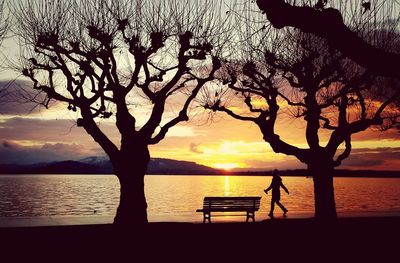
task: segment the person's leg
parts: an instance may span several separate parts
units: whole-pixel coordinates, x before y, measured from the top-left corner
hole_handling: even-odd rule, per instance
[[[283,204],[281,204],[279,200],[275,202],[277,203],[277,204],[283,211],[285,216],[285,214],[286,214],[288,210],[285,208]]]
[[[268,215],[268,216],[273,217],[274,208],[275,202],[275,201],[271,199],[271,204],[270,211]]]

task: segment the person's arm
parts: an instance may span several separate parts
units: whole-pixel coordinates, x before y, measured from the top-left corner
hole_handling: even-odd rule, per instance
[[[289,193],[289,192],[285,185],[281,182],[281,186],[288,195]]]
[[[272,189],[272,181],[270,185],[267,189],[264,190],[266,193],[270,190]]]

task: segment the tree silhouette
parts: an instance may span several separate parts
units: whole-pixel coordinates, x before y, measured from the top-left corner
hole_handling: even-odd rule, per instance
[[[6,9],[4,3],[5,5],[5,1],[4,0],[0,0],[0,44],[2,44],[4,40],[7,36],[7,34],[9,31],[10,23],[9,14]],[[1,89],[0,92],[0,97],[4,94],[1,94]]]
[[[20,38],[24,51],[21,66],[22,74],[32,81],[33,89],[46,96],[39,103],[46,107],[54,100],[64,103],[68,109],[80,115],[77,119],[77,126],[82,127],[102,148],[109,157],[120,183],[120,201],[114,221],[117,225],[133,225],[147,222],[147,206],[144,189],[144,178],[150,158],[149,145],[156,144],[165,137],[169,129],[180,122],[187,121],[191,103],[199,91],[209,82],[213,80],[215,72],[219,69],[220,63],[216,56],[220,52],[228,36],[226,23],[220,15],[222,3],[217,1],[165,0],[156,1],[92,0],[79,1],[71,0],[31,0],[14,4],[15,17],[18,22],[15,31]],[[100,127],[99,119],[107,119],[114,122],[120,134],[120,145],[113,142]],[[175,112],[168,107],[174,105]]]
[[[294,30],[287,30],[275,34],[266,31],[263,36],[269,35],[269,41],[260,41],[252,35],[245,38],[243,57],[223,64],[224,72],[220,77],[229,90],[222,88],[211,97],[209,92],[203,99],[205,108],[215,112],[223,112],[236,119],[255,123],[261,131],[264,140],[269,143],[274,152],[296,157],[300,161],[306,164],[309,174],[314,178],[315,218],[328,219],[336,218],[333,181],[333,172],[351,153],[351,136],[364,131],[373,126],[388,129],[396,125],[400,116],[400,111],[395,105],[399,98],[400,82],[393,79],[374,76],[369,69],[364,69],[330,46],[319,37]],[[304,121],[306,148],[302,148],[287,142],[279,136],[278,121],[288,115]],[[382,42],[389,43],[397,40],[386,38]]]
[[[9,14],[6,9],[4,3],[5,5],[5,0],[0,0],[0,45],[3,44],[4,39],[6,38],[9,31],[10,25],[10,19]],[[10,83],[7,83],[7,85],[0,87],[0,106],[8,102],[8,101],[12,96],[13,95],[9,90]],[[3,64],[4,62],[4,57],[3,56],[0,67],[2,71],[4,66]],[[1,111],[0,109],[0,113],[1,115]]]
[[[0,3],[0,43],[4,40],[8,32],[9,28],[9,16],[7,12],[6,11],[4,4],[5,3],[4,0],[1,0]]]
[[[376,12],[382,12],[383,19],[391,20],[390,14],[394,14],[393,20],[400,20],[398,8],[400,7],[397,1],[376,1],[371,9],[371,1],[359,1],[358,6],[345,6],[343,12],[335,8],[315,8],[308,4],[313,1],[300,1],[303,5],[299,6],[294,4],[296,1],[272,0],[257,0],[258,7],[266,14],[267,18],[276,28],[291,27],[295,27],[305,32],[313,33],[328,40],[329,44],[333,47],[338,49],[344,54],[366,68],[371,69],[374,73],[385,76],[400,78],[399,67],[400,69],[400,54],[396,51],[391,51],[383,50],[366,41],[363,37],[359,35],[357,28],[353,28],[344,22],[343,13],[349,13],[357,17],[353,22],[363,16],[370,22],[376,22]],[[370,9],[374,14],[366,16]],[[336,2],[344,2],[331,0],[332,6]],[[377,11],[378,7],[381,11]],[[348,10],[351,8],[355,10]]]

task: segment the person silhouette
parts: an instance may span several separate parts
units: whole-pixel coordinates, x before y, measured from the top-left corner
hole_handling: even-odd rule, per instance
[[[268,194],[268,191],[272,189],[271,205],[269,214],[267,215],[273,219],[273,215],[275,203],[282,209],[284,213],[284,217],[288,211],[284,206],[284,205],[280,203],[280,188],[282,187],[287,194],[289,194],[289,192],[285,185],[282,182],[282,178],[279,176],[277,168],[273,172],[273,177],[270,186],[266,189],[264,189],[264,193]]]

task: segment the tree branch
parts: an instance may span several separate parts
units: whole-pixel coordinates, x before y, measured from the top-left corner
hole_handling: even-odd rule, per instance
[[[337,158],[334,162],[334,166],[336,167],[341,165],[342,161],[349,157],[352,148],[350,135],[346,137],[345,142],[345,149]]]
[[[304,103],[300,102],[293,102],[286,96],[281,93],[282,92],[277,91],[278,95],[284,99],[288,104],[288,105],[293,106],[298,106],[305,107],[306,105]]]
[[[313,33],[328,40],[330,45],[338,49],[346,56],[351,58],[357,63],[379,75],[400,78],[400,54],[389,52],[376,48],[369,44],[352,31],[344,24],[342,16],[338,10],[330,8],[319,10],[306,6],[299,7],[290,5],[283,0],[257,0],[258,7],[266,14],[268,20],[277,28],[282,28],[288,26],[295,27],[305,32]]]
[[[162,140],[166,135],[170,128],[183,121],[188,121],[188,110],[189,106],[192,101],[197,95],[200,90],[207,82],[212,80],[214,77],[215,73],[221,66],[219,59],[213,56],[212,61],[212,69],[207,78],[202,79],[198,79],[197,85],[196,86],[193,90],[190,95],[186,100],[185,103],[182,108],[177,117],[176,117],[164,125],[156,136],[150,139],[150,144],[155,144]],[[171,93],[174,91],[172,90],[169,92]]]
[[[224,112],[230,116],[236,119],[244,121],[249,121],[256,122],[257,118],[256,117],[242,116],[223,106],[220,106],[218,103],[219,103],[218,100],[216,104],[212,105],[205,105],[204,107],[207,109],[209,109],[215,112],[215,111],[219,111]]]
[[[330,125],[330,121],[329,119],[322,116],[318,116],[320,117],[318,118],[324,122],[323,127],[324,128],[330,130],[335,130],[339,127],[337,127]]]
[[[356,96],[357,94],[358,99],[361,109],[360,115],[360,119],[365,119],[367,115],[367,111],[365,103],[365,100],[361,92],[361,91],[357,90],[359,91],[356,91]]]
[[[378,109],[375,114],[374,119],[381,119],[381,114],[389,104],[393,103],[396,99],[398,99],[400,95],[400,91],[398,91],[389,99],[383,103],[381,105]]]
[[[94,120],[92,116],[92,114],[89,108],[84,106],[81,106],[81,113],[83,118],[82,119],[78,119],[78,121],[77,125],[80,126],[84,127],[84,128],[87,132],[103,149],[109,157],[110,157],[111,161],[116,161],[114,160],[118,159],[119,151],[117,147],[114,144],[101,130],[97,125]]]

